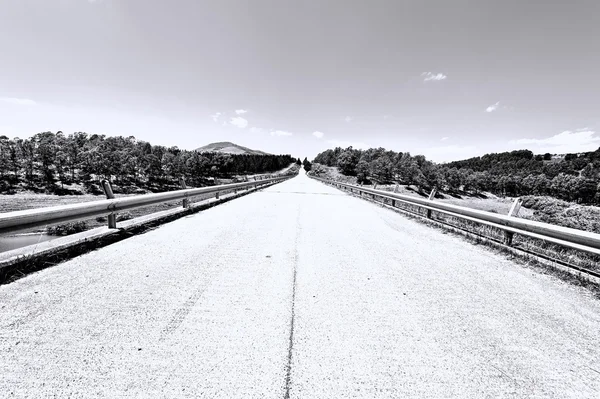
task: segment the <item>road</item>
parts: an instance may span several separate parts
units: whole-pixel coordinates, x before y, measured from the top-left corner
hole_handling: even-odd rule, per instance
[[[600,302],[587,291],[519,265],[491,251],[426,226],[377,205],[353,197],[301,175],[293,179],[54,266],[0,288],[0,391],[4,397],[81,397],[332,398],[501,398],[600,398]]]

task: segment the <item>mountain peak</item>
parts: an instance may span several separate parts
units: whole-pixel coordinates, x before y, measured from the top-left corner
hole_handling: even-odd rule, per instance
[[[214,152],[230,154],[239,154],[262,155],[269,155],[266,153],[261,151],[249,149],[249,148],[241,146],[231,142],[214,142],[198,148],[194,151],[203,152]]]

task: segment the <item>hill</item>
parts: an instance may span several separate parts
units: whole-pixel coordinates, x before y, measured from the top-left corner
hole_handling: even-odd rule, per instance
[[[240,154],[263,155],[270,155],[266,153],[261,151],[249,149],[249,148],[241,146],[231,142],[218,142],[212,143],[198,148],[195,151],[202,153],[207,152],[214,152],[232,154]]]

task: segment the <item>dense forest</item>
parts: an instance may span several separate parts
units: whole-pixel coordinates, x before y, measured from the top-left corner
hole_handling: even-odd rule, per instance
[[[345,149],[337,148],[324,151],[316,156],[313,163],[336,167],[343,175],[356,176],[359,183],[371,181],[382,183],[397,182],[401,184],[414,185],[421,191],[435,187],[441,190],[451,192],[465,191],[475,193],[486,191],[502,196],[547,195],[569,201],[576,201],[580,203],[600,203],[600,148],[593,152],[578,154],[568,154],[563,157],[554,157],[550,154],[534,155],[530,150],[523,150],[486,155],[444,164],[435,164],[421,155],[412,156],[408,153],[389,151],[382,148],[359,150],[350,147]],[[323,172],[317,165],[313,165],[313,173],[318,174]]]
[[[184,177],[189,186],[201,186],[210,184],[209,178],[225,178],[240,174],[257,174],[279,171],[297,160],[288,155],[237,155],[218,153],[202,153],[155,145],[130,137],[108,137],[101,135],[79,132],[67,135],[61,133],[44,132],[27,139],[0,137],[0,192],[14,192],[17,188],[56,193],[70,193],[69,185],[76,184],[84,186],[84,192],[97,192],[99,180],[106,179],[123,188],[122,192],[134,192],[141,187],[153,190],[161,190],[176,187],[179,177]]]

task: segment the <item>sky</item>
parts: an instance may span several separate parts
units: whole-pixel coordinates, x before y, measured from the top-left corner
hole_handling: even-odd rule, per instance
[[[558,153],[592,151],[600,146],[600,0],[437,0],[202,0],[0,0],[0,135],[25,138],[42,131],[84,132],[111,135],[132,136],[156,144],[192,149],[217,141],[230,141],[266,152],[312,158],[319,152],[336,146],[362,148],[379,147],[422,155],[439,163],[488,153],[528,148],[536,153]]]

